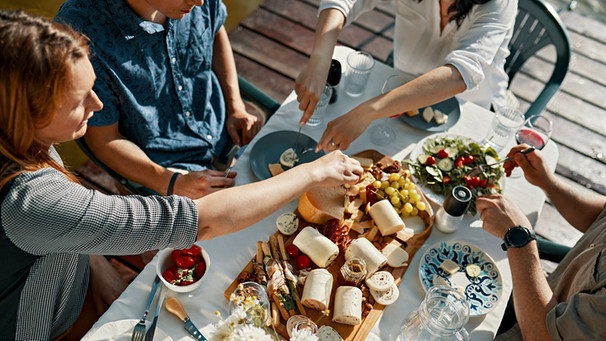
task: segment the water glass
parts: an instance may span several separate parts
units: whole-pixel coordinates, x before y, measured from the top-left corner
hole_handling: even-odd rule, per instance
[[[491,125],[488,133],[482,142],[483,145],[492,147],[495,151],[500,152],[511,140],[517,131],[522,125],[524,122],[524,115],[519,110],[511,108],[506,108],[497,112],[491,123]]]
[[[375,62],[373,57],[369,53],[362,51],[356,51],[351,53],[347,57],[348,72],[347,75],[344,90],[346,94],[352,97],[358,97],[363,93]]]
[[[467,323],[469,319],[469,305],[464,294],[454,288],[447,286],[433,286],[427,293],[418,310],[414,311],[410,314],[402,325],[400,334],[395,341],[424,340],[451,340],[466,341],[470,339],[468,333],[464,327]]]
[[[287,333],[291,338],[295,334],[301,333],[305,331],[310,335],[316,335],[318,328],[316,324],[308,317],[304,315],[293,315],[288,319],[286,325]]]
[[[333,91],[333,87],[327,84],[324,88],[313,114],[312,115],[307,122],[306,125],[314,127],[320,125],[322,116],[324,116],[327,107],[330,101]]]

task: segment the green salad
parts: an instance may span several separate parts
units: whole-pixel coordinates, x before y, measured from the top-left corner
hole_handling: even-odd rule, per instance
[[[478,165],[488,163],[487,156],[499,161],[498,153],[491,147],[483,147],[470,139],[451,136],[439,136],[427,139],[424,143],[421,154],[417,156],[416,160],[409,160],[405,161],[413,168],[415,178],[421,185],[437,194],[445,196],[457,185],[463,185],[471,189],[474,196],[489,194],[501,193],[502,191],[499,181],[504,173],[500,165],[484,169],[480,172],[469,173]],[[468,211],[474,215],[478,213],[473,200]]]

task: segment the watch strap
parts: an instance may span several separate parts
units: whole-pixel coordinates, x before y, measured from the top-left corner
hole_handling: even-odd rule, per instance
[[[509,228],[505,235],[503,239],[503,244],[502,242],[501,247],[503,251],[507,251],[507,249],[513,247],[513,248],[517,248],[522,247],[526,245],[531,241],[536,239],[536,235],[534,231],[533,230],[523,226],[518,225],[513,227]],[[523,230],[526,232],[527,236],[526,240],[523,243],[516,245],[511,244],[510,241],[509,237],[512,232],[512,230]]]

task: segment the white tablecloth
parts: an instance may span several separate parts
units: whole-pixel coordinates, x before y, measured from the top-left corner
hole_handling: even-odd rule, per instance
[[[511,275],[505,252],[500,249],[501,241],[479,228],[481,224],[476,217],[467,215],[460,229],[454,234],[443,234],[434,228],[429,238],[412,260],[400,284],[400,297],[396,303],[386,308],[367,340],[393,340],[407,314],[418,307],[424,296],[424,291],[419,280],[418,269],[420,257],[429,246],[439,241],[450,240],[462,240],[479,247],[494,259],[503,277],[503,296],[496,308],[485,316],[471,318],[466,327],[473,340],[492,340],[501,320],[507,300],[511,292]],[[254,255],[257,240],[265,240],[276,231],[275,220],[282,212],[293,212],[298,204],[296,200],[271,214],[264,220],[240,232],[199,243],[210,255],[211,263],[200,287],[190,294],[179,294],[171,292],[167,296],[176,296],[181,300],[192,321],[200,328],[218,320],[215,310],[226,316],[227,303],[222,294]],[[155,273],[156,258],[153,259],[118,299],[91,329],[89,336],[105,324],[125,319],[139,319],[144,309]],[[391,119],[391,125],[397,132],[396,142],[386,146],[373,145],[366,133],[357,139],[345,153],[351,154],[368,149],[372,149],[401,160],[411,151],[415,144],[430,134],[411,127],[399,119]],[[349,98],[340,87],[338,101],[329,105],[324,122],[318,127],[303,127],[302,132],[318,140],[328,121],[350,110],[362,101],[379,94],[383,81],[395,71],[382,63],[376,63],[365,94],[357,98]],[[534,224],[543,206],[545,197],[542,191],[526,183],[523,178],[505,180],[505,194],[513,198]],[[460,121],[447,132],[481,140],[484,136],[494,114],[471,103],[463,103]],[[288,130],[296,131],[301,113],[297,108],[296,96],[292,93],[285,101],[280,109],[267,123],[255,139],[251,142],[251,146],[261,137],[273,131]],[[163,309],[158,322],[158,328],[174,340],[188,340],[192,339],[184,329],[182,323],[174,316]],[[237,185],[257,181],[249,166],[249,155],[251,148],[247,148],[234,167],[238,173]],[[555,169],[558,156],[557,146],[551,141],[542,151],[551,167]],[[345,57],[352,49],[337,46],[334,57],[345,65]],[[377,121],[372,124],[382,124]]]

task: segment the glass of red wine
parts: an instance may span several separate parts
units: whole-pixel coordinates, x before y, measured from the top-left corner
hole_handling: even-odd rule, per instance
[[[534,115],[527,118],[522,126],[517,130],[515,137],[518,144],[524,143],[539,150],[543,149],[551,137],[553,126],[552,121],[544,115],[538,114],[539,115]],[[519,168],[515,168],[510,177],[520,177],[523,173]]]

